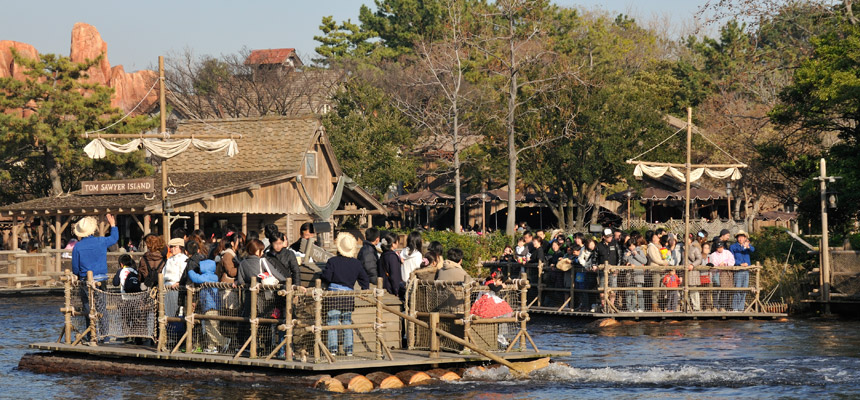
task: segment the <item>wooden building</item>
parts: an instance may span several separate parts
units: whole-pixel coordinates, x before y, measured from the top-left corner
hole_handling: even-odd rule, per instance
[[[293,241],[298,237],[300,224],[307,222],[330,222],[335,228],[349,220],[351,227],[371,226],[373,216],[387,214],[383,205],[343,174],[321,122],[315,115],[297,118],[271,117],[181,122],[176,129],[177,134],[215,134],[232,135],[237,140],[239,151],[233,158],[221,153],[206,153],[192,147],[168,161],[168,198],[173,215],[184,217],[173,223],[172,228],[201,229],[209,236],[228,224],[234,224],[246,232],[253,230],[261,232],[263,224],[274,223]],[[12,237],[16,237],[24,225],[35,219],[49,222],[57,246],[70,235],[69,227],[83,215],[103,216],[108,213],[119,215],[121,241],[135,240],[146,233],[162,231],[161,179],[155,178],[152,193],[83,195],[79,189],[61,197],[48,197],[0,207],[0,214],[13,219]],[[338,203],[329,216],[320,216],[319,209],[333,201]],[[323,245],[331,245],[332,232],[320,236]],[[334,198],[340,180],[344,180],[341,198]],[[103,221],[101,229],[105,231],[107,227]]]

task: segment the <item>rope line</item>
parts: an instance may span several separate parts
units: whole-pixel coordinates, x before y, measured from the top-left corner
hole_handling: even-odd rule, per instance
[[[652,151],[666,142],[673,137],[686,128],[686,125],[678,130],[650,149],[632,158],[631,161],[634,161],[640,157]]]
[[[735,161],[740,164],[745,164],[730,154],[730,153],[723,149],[706,136],[700,131],[697,133],[712,145]]]
[[[124,120],[132,114],[146,99],[149,95],[154,89],[159,80],[155,80],[155,81],[148,91],[138,103],[131,110],[118,120],[111,124],[103,128],[96,130],[92,131],[88,131],[84,133],[86,138],[88,138],[89,134],[94,133],[98,133],[106,130],[118,124]]]

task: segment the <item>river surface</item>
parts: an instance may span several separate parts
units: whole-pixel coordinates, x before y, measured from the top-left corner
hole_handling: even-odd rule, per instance
[[[59,296],[0,300],[0,395],[1,399],[84,398],[280,398],[309,400],[318,398],[453,399],[503,399],[632,398],[691,398],[860,398],[860,321],[821,321],[793,319],[788,322],[758,321],[695,321],[675,323],[638,323],[593,331],[587,328],[585,321],[536,317],[530,324],[530,331],[541,349],[572,351],[572,356],[557,360],[569,365],[556,364],[523,381],[512,381],[503,368],[482,373],[471,381],[434,385],[362,395],[335,395],[297,387],[266,384],[252,385],[207,380],[203,375],[199,381],[167,381],[162,378],[79,376],[61,374],[43,375],[17,370],[17,364],[30,342],[56,340],[62,321],[59,311],[62,302]]]

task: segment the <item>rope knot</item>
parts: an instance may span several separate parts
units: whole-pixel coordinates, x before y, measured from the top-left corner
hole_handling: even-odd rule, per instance
[[[254,325],[258,325],[259,323],[259,319],[257,318],[251,318],[253,319],[249,319],[249,323]]]
[[[312,296],[315,302],[316,301],[321,301],[323,296],[323,290],[319,288],[314,288],[312,292]]]
[[[374,290],[374,295],[377,297],[383,297],[386,292],[384,289],[376,288]]]
[[[193,325],[195,323],[194,314],[190,314],[185,317],[185,321]]]

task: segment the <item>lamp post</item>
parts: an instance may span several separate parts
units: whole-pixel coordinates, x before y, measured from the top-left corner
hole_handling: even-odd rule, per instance
[[[731,182],[727,182],[726,184],[727,206],[727,214],[730,221],[734,221],[734,218],[731,206],[732,186]]]
[[[628,190],[626,194],[627,200],[627,205],[626,212],[627,216],[626,221],[626,225],[625,229],[629,229],[630,227],[630,202],[632,195],[632,193],[628,187]]]

